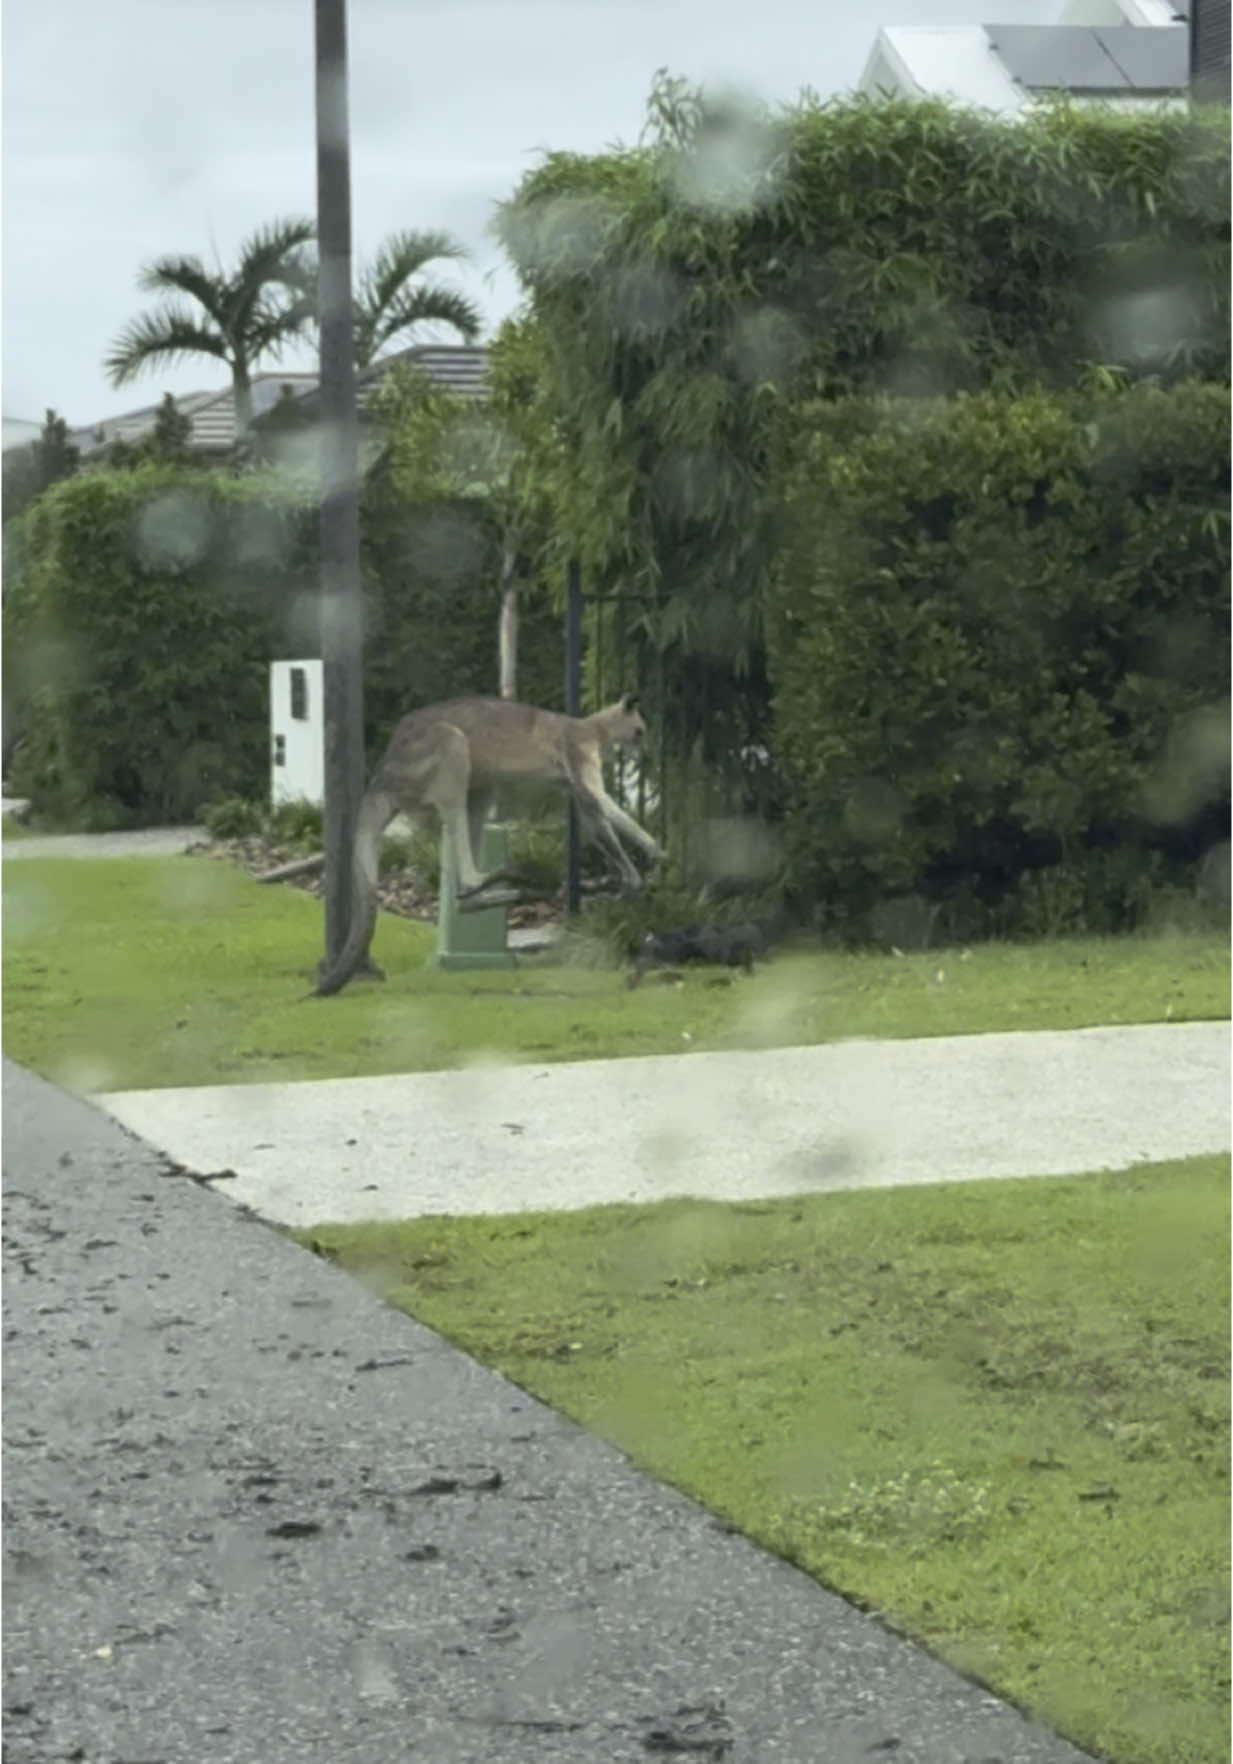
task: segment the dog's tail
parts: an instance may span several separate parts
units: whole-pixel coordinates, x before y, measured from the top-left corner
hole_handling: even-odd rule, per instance
[[[327,968],[324,962],[318,972],[316,994],[326,996],[339,992],[355,974],[366,956],[375,926],[378,903],[378,881],[381,836],[396,812],[396,805],[385,791],[370,787],[361,802],[353,844],[351,922],[345,943],[334,964]]]

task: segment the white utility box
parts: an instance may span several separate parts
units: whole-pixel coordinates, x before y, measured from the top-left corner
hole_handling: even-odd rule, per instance
[[[324,752],[323,663],[318,659],[295,661],[274,661],[270,667],[271,804],[305,799],[320,806],[324,799]]]

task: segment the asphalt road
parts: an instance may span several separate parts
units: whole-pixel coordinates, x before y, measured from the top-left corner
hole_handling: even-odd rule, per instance
[[[543,1408],[245,1212],[182,1176],[93,1107],[4,1062],[4,1757],[13,1764],[302,1764],[395,1764],[404,1759],[456,1764],[626,1764],[663,1754],[748,1764],[1077,1764],[1081,1755],[629,1466],[618,1453]]]
[[[112,1093],[99,1106],[197,1172],[231,1170],[225,1192],[276,1222],[297,1225],[443,1213],[507,1212],[692,1195],[731,1199],[867,1186],[1070,1173],[1230,1149],[1230,1025],[1224,1022],[955,1037],[501,1067],[375,1078]]]

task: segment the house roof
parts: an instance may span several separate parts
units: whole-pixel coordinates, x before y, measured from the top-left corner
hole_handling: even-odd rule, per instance
[[[437,389],[470,400],[485,399],[488,389],[488,349],[482,345],[417,345],[381,359],[357,377],[357,408],[362,416],[367,413],[386,374],[396,366],[412,366],[425,373]],[[319,389],[315,375],[311,385],[295,395],[304,416],[314,416],[318,405]]]
[[[1103,28],[1068,25],[986,25],[984,32],[1013,79],[1029,91],[1064,90],[1125,96],[1135,92],[1163,93],[1185,89],[1188,83],[1189,35],[1184,25],[1153,27],[1120,26]]]
[[[488,351],[484,346],[419,345],[382,359],[359,378],[356,404],[362,416],[386,372],[395,364],[405,362],[419,367],[442,389],[470,399],[486,396]],[[233,392],[229,389],[191,393],[175,399],[176,408],[191,421],[190,450],[205,455],[225,455],[235,447],[236,435]],[[271,372],[254,376],[252,385],[255,427],[288,395],[303,415],[311,418],[320,383],[316,373]],[[85,458],[116,441],[133,444],[152,433],[161,404],[153,404],[74,432],[72,438]]]
[[[3,419],[3,450],[7,451],[11,448],[27,445],[37,440],[42,432],[43,424],[33,420],[10,417],[6,415]]]
[[[1061,22],[1042,26],[993,24],[959,27],[885,27],[878,32],[859,85],[862,91],[912,96],[943,95],[1004,115],[1016,115],[1046,93],[1057,91],[1118,103],[1160,100],[1185,91],[1189,81],[1189,30],[1185,20],[1192,0],[1066,0]]]

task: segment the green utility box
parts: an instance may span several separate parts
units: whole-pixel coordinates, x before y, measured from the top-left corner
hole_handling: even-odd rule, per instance
[[[438,917],[438,965],[449,970],[514,968],[516,955],[507,947],[508,907],[501,905],[460,913],[457,898],[457,868],[452,838],[448,829],[442,829],[441,880]],[[485,873],[502,870],[508,862],[508,831],[503,823],[488,822],[484,828],[477,862]]]

